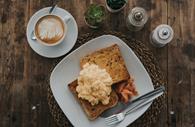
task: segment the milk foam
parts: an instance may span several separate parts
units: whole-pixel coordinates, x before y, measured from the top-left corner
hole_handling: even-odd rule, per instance
[[[38,30],[39,38],[42,40],[48,40],[59,39],[63,36],[64,32],[64,29],[62,24],[61,21],[58,20],[58,19],[50,17],[51,18],[46,18],[41,21],[40,22],[38,26]]]

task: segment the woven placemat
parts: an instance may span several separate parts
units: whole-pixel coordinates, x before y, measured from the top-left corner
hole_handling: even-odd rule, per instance
[[[114,35],[118,37],[124,41],[135,53],[139,58],[145,67],[151,78],[155,88],[163,84],[165,85],[165,81],[162,73],[160,69],[157,65],[158,65],[156,60],[154,56],[150,50],[141,42],[126,36],[122,33],[116,32],[111,31],[111,32],[92,33],[88,33],[80,36],[77,41],[76,45],[74,46],[73,50],[77,48],[88,41],[96,37],[100,36],[104,34],[109,34]],[[159,114],[164,106],[165,106],[165,97],[167,94],[165,93],[164,95],[155,100],[147,111],[138,119],[130,125],[128,126],[131,127],[151,127],[153,123],[157,121],[158,119]],[[62,111],[55,100],[50,88],[48,84],[48,96],[47,96],[49,108],[52,115],[58,126],[63,127],[72,127],[72,125]]]

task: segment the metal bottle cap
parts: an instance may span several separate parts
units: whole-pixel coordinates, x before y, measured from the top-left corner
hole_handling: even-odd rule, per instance
[[[136,12],[134,15],[135,20],[140,21],[143,19],[143,13],[139,12]]]
[[[158,31],[158,35],[160,39],[165,40],[169,38],[171,34],[170,31],[170,29],[166,27],[163,28]]]

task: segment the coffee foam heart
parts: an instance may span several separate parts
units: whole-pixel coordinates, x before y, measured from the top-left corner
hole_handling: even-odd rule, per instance
[[[61,40],[59,39],[63,36],[64,32],[64,28],[62,22],[58,19],[50,17],[49,18],[45,18],[39,22],[37,29],[38,31],[38,35],[41,40],[45,41],[56,40]]]

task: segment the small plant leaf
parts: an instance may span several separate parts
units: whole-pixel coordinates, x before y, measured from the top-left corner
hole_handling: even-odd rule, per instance
[[[105,11],[104,7],[100,6],[101,5],[91,4],[88,8],[86,12],[85,13],[85,18],[88,23],[92,25],[99,25],[103,20],[105,16]]]

